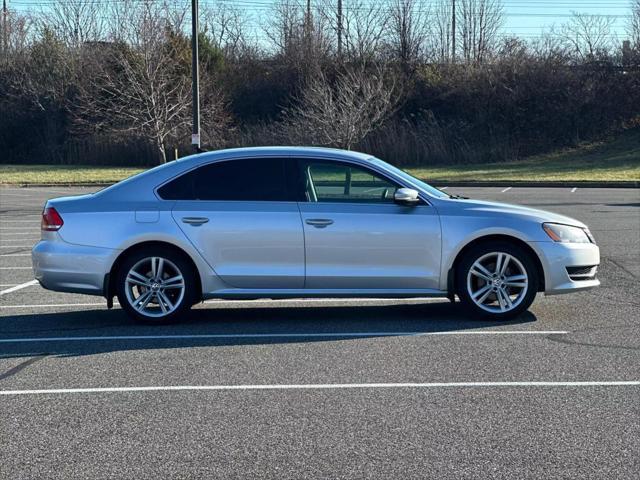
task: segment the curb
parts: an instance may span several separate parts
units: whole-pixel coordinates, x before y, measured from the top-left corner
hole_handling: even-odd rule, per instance
[[[118,182],[108,183],[90,183],[84,182],[78,183],[68,182],[66,183],[0,183],[0,188],[5,187],[11,187],[28,188],[32,187],[37,188],[48,188],[61,187],[65,188],[78,187],[108,187]]]
[[[571,188],[575,187],[592,188],[640,188],[640,180],[620,181],[587,181],[583,180],[577,181],[520,181],[516,180],[512,181],[507,180],[493,181],[475,181],[439,180],[433,181],[423,180],[432,185],[438,187],[512,187],[539,188],[543,187],[554,188]],[[45,188],[62,187],[107,187],[118,182],[110,183],[91,183],[85,182],[77,183],[70,182],[66,183],[30,183],[26,184],[16,183],[0,183],[0,188],[5,187],[18,187],[22,188],[37,187]]]
[[[446,186],[451,187],[510,187],[539,188],[543,187],[558,188],[571,188],[575,187],[592,188],[640,188],[640,181],[550,181],[510,181],[506,180],[502,181],[454,181],[438,180],[429,182],[432,186],[442,187]]]

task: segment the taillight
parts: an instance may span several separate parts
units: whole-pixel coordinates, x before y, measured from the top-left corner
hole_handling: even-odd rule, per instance
[[[41,230],[48,231],[57,231],[62,227],[64,223],[62,218],[55,208],[51,207],[44,208],[42,215],[41,226]]]

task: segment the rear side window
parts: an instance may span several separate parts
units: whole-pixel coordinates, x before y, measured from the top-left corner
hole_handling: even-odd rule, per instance
[[[200,167],[173,180],[158,189],[159,196],[166,200],[196,200],[219,201],[293,201],[294,193],[289,193],[285,158],[252,158],[217,162]]]

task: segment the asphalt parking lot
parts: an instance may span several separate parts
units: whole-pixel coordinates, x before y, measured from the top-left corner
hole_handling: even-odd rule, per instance
[[[132,324],[118,308],[108,312],[103,298],[48,292],[36,284],[11,290],[31,280],[30,249],[39,237],[39,216],[46,198],[89,191],[81,188],[0,188],[0,478],[507,478],[636,478],[640,477],[640,189],[507,188],[447,188],[449,192],[537,207],[573,216],[589,224],[601,248],[600,289],[566,296],[539,297],[529,312],[506,324],[489,323],[470,318],[449,301],[401,300],[208,302],[197,307],[184,324],[153,328]]]

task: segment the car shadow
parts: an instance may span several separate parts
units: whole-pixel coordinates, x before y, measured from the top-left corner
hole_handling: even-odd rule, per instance
[[[133,323],[121,309],[107,310],[99,309],[64,312],[7,316],[0,319],[0,339],[20,339],[74,337],[131,337],[152,336],[157,338],[131,338],[41,341],[0,342],[0,358],[34,357],[39,355],[80,356],[119,351],[182,348],[343,341],[356,341],[363,338],[405,336],[410,333],[424,334],[527,324],[536,321],[534,313],[526,312],[511,320],[502,322],[489,321],[472,317],[457,304],[440,303],[372,306],[288,306],[221,308],[194,308],[181,323],[166,325],[145,325]],[[186,338],[161,338],[182,335]],[[197,335],[221,335],[207,338]]]
[[[605,204],[605,206],[618,207],[640,207],[640,203],[633,202],[631,203],[609,203]]]

